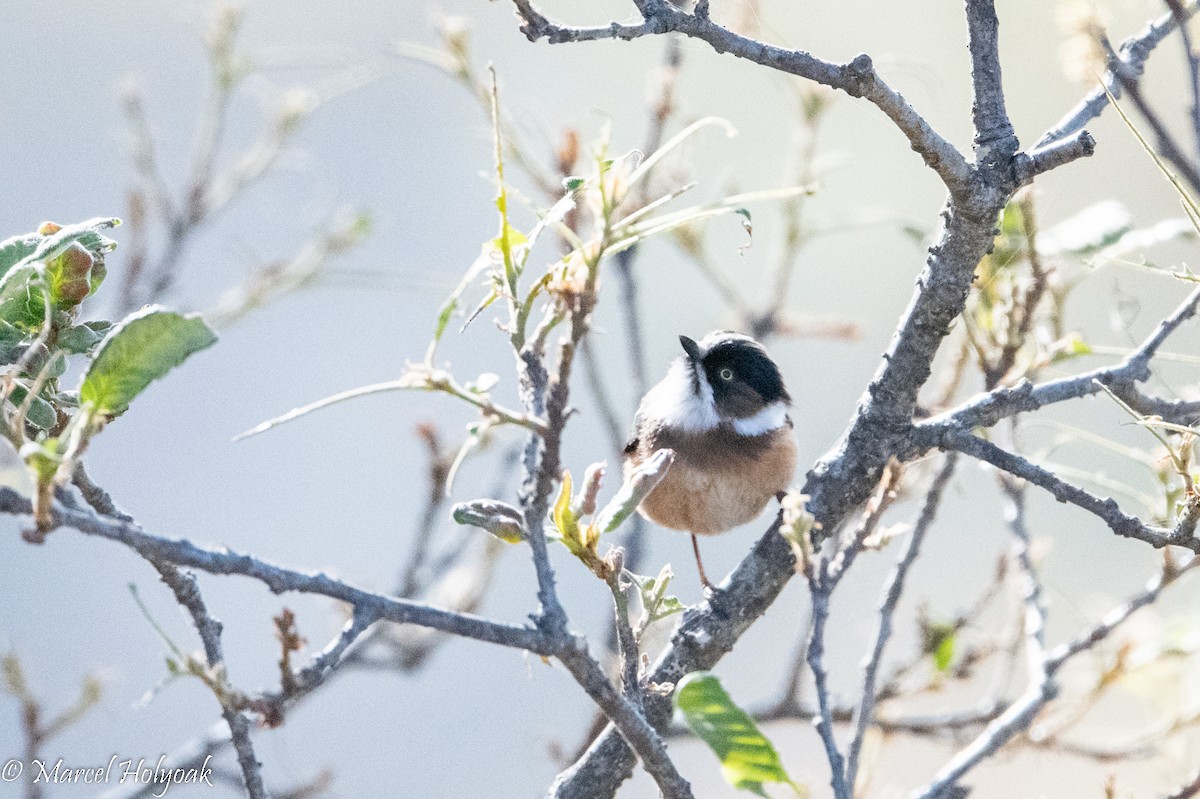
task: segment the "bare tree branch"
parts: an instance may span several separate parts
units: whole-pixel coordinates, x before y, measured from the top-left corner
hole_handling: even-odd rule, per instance
[[[1061,502],[1069,502],[1098,516],[1118,535],[1143,541],[1157,548],[1168,545],[1180,546],[1200,553],[1200,539],[1194,536],[1196,525],[1200,518],[1200,504],[1194,496],[1185,500],[1184,508],[1174,528],[1162,528],[1146,524],[1139,519],[1124,513],[1112,498],[1103,499],[1064,481],[1052,473],[1020,456],[1006,451],[992,443],[966,432],[956,430],[947,433],[942,440],[943,446],[971,456],[1045,489]]]
[[[970,744],[954,756],[929,784],[912,794],[915,799],[937,799],[948,795],[964,774],[997,751],[1012,738],[1027,729],[1033,719],[1057,693],[1056,674],[1071,658],[1094,647],[1103,641],[1136,611],[1156,601],[1163,590],[1200,563],[1200,558],[1191,555],[1184,563],[1164,569],[1140,592],[1105,615],[1101,622],[1045,654],[1039,668],[1044,679],[1031,681],[1030,688]]]
[[[1034,150],[1038,150],[1054,142],[1060,141],[1081,131],[1086,124],[1100,115],[1107,106],[1109,93],[1119,99],[1122,95],[1121,83],[1114,68],[1110,67],[1102,77],[1101,83],[1038,140]],[[1117,48],[1121,63],[1119,68],[1124,74],[1137,77],[1142,74],[1146,62],[1153,51],[1180,23],[1180,14],[1168,13],[1149,23],[1144,31],[1128,38]],[[1182,8],[1182,18],[1190,18],[1200,7],[1195,1]]]
[[[1186,321],[1196,315],[1200,302],[1200,289],[1195,289],[1181,304],[1138,348],[1117,365],[1097,369],[1074,376],[1049,381],[1036,385],[1024,380],[1011,387],[1003,387],[973,398],[961,406],[918,423],[915,427],[916,437],[937,436],[943,429],[954,428],[965,430],[981,427],[991,427],[1003,419],[1025,412],[1037,410],[1046,405],[1095,394],[1103,390],[1098,383],[1109,387],[1113,392],[1136,408],[1138,404],[1149,403],[1165,412],[1194,413],[1196,403],[1165,404],[1158,398],[1140,394],[1133,384],[1148,380],[1151,376],[1149,364],[1165,340]],[[1172,418],[1164,413],[1164,418]]]
[[[177,600],[190,614],[203,644],[209,669],[221,682],[225,682],[225,666],[221,640],[222,624],[210,615],[203,600],[195,577],[178,569],[174,565],[148,557],[166,585],[171,589]],[[243,713],[218,695],[222,708],[222,713],[228,725],[233,746],[240,766],[245,787],[251,799],[267,799],[269,795],[263,783],[260,764],[255,754],[249,732],[249,721]]]
[[[453,613],[416,602],[398,599],[361,589],[321,573],[304,573],[277,566],[254,557],[227,550],[213,550],[200,547],[184,540],[166,538],[149,534],[133,523],[102,517],[87,511],[59,506],[54,509],[55,524],[122,543],[148,559],[167,562],[198,569],[215,574],[242,575],[262,582],[275,594],[294,591],[332,597],[392,622],[417,624],[445,631],[463,637],[521,649],[548,656],[555,654],[551,643],[535,629],[498,622],[467,614]],[[24,515],[31,513],[31,502],[11,489],[0,487],[0,513]]]
[[[886,583],[879,611],[879,622],[874,643],[863,668],[863,689],[860,701],[854,715],[854,733],[848,749],[846,768],[846,782],[850,787],[856,784],[861,753],[867,729],[873,721],[875,703],[878,696],[878,673],[886,646],[891,634],[894,614],[904,590],[907,575],[918,556],[926,533],[936,518],[942,497],[956,467],[956,457],[951,454],[929,488],[919,517],[911,533],[906,547]]]
[[[552,44],[616,38],[629,40],[647,35],[675,32],[707,42],[717,53],[728,53],[761,65],[806,78],[872,102],[892,120],[930,167],[936,171],[953,193],[966,190],[971,184],[971,169],[961,154],[935,131],[913,107],[877,74],[869,56],[861,54],[845,65],[825,61],[801,50],[789,50],[760,42],[740,35],[711,21],[697,7],[697,14],[688,14],[665,2],[646,3],[642,9],[646,21],[639,25],[613,25],[594,28],[572,28],[552,23],[528,0],[513,0],[522,23],[521,29],[532,42],[545,37]]]

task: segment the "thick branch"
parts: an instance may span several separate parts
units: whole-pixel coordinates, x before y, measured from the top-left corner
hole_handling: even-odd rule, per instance
[[[1019,143],[1006,110],[999,55],[998,21],[993,0],[966,0],[966,13],[968,28],[968,44],[971,56],[973,89],[972,115],[975,133],[974,139],[976,163],[982,169],[1007,168],[1011,158],[1018,151]]]

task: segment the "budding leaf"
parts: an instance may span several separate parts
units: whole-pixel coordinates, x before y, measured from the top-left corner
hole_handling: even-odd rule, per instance
[[[679,684],[674,695],[675,706],[681,711],[688,727],[710,747],[720,760],[724,777],[731,786],[766,797],[763,787],[764,783],[783,783],[789,785],[800,795],[800,789],[788,776],[773,745],[761,732],[751,717],[734,703],[716,676],[703,672],[696,672],[686,676]]]
[[[555,526],[562,536],[562,541],[572,553],[579,555],[583,547],[578,530],[578,521],[571,508],[572,490],[572,479],[569,471],[564,471],[559,495],[553,508],[552,517]]]
[[[456,504],[452,510],[452,517],[459,524],[476,526],[509,543],[518,543],[524,539],[523,517],[519,509],[498,500],[480,499]]]
[[[955,642],[957,630],[953,624],[945,622],[924,622],[922,625],[923,651],[932,657],[935,668],[940,674],[948,671],[952,662],[955,652]]]
[[[949,669],[954,656],[955,646],[955,636],[951,634],[943,638],[938,645],[933,655],[935,667],[939,673],[946,673]]]
[[[1079,356],[1093,354],[1093,349],[1082,339],[1078,333],[1072,333],[1051,346],[1049,354],[1051,364],[1056,364]]]
[[[99,346],[80,387],[80,398],[83,403],[91,403],[97,412],[114,416],[123,413],[134,399],[153,381],[162,377],[193,354],[214,344],[217,336],[198,315],[183,315],[152,306],[128,316],[111,330]]]

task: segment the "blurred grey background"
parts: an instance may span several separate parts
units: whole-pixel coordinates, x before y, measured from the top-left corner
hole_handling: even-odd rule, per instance
[[[148,529],[389,590],[404,559],[425,497],[425,459],[414,425],[432,418],[453,442],[474,414],[449,398],[412,394],[369,396],[235,445],[231,436],[285,410],[347,388],[392,378],[424,352],[439,304],[494,231],[489,128],[475,100],[443,73],[394,54],[399,41],[436,46],[441,16],[462,16],[476,65],[495,64],[504,102],[534,152],[549,154],[567,125],[589,142],[607,121],[616,154],[641,146],[651,75],[663,56],[664,39],[554,46],[525,42],[507,2],[248,2],[240,48],[261,68],[237,95],[222,159],[240,153],[268,124],[263,99],[368,64],[375,78],[321,107],[294,139],[278,170],[243,194],[188,246],[172,306],[207,309],[264,261],[287,256],[346,205],[371,212],[374,230],[314,285],[275,300],[223,332],[219,343],[152,388],[96,441],[87,459],[94,478]],[[215,8],[206,2],[67,2],[54,5],[7,2],[0,17],[0,237],[32,230],[44,218],[64,223],[125,212],[133,145],[118,102],[126,80],[140,84],[167,177],[179,186],[208,88],[202,31]],[[538,796],[562,766],[553,753],[575,747],[593,711],[565,671],[519,653],[470,642],[450,642],[419,673],[346,673],[256,742],[269,784],[286,788],[332,769],[334,797]],[[193,629],[146,563],[120,546],[61,529],[39,548],[21,542],[13,519],[0,521],[0,648],[18,653],[34,689],[52,709],[71,702],[85,673],[102,672],[107,686],[101,706],[48,747],[70,765],[103,764],[113,754],[155,759],[218,718],[214,697],[196,681],[178,681],[143,706],[138,699],[165,677],[164,647],[129,595],[132,582],[156,618],[185,649],[198,646]],[[803,252],[788,304],[794,312],[858,323],[857,342],[801,337],[771,344],[792,389],[803,470],[834,442],[884,349],[925,257],[901,224],[932,230],[944,192],[888,121],[871,106],[839,96],[820,137],[821,152],[840,157],[808,211],[829,226],[869,213],[888,220],[819,237]],[[961,2],[850,2],[765,2],[750,9],[764,38],[840,61],[868,51],[887,79],[957,145],[969,149],[969,76]],[[779,186],[795,114],[790,80],[685,40],[677,121],[718,114],[734,123],[737,138],[702,132],[676,160],[700,181],[699,197]],[[1157,556],[1143,545],[1115,540],[1100,523],[1036,495],[1030,523],[1052,545],[1044,559],[1054,641],[1085,624],[1144,582]],[[961,608],[987,580],[1007,544],[992,477],[967,463],[913,577],[905,618],[922,602],[942,616]],[[1096,156],[1039,179],[1039,210],[1047,227],[1102,199],[1119,198],[1141,225],[1179,214],[1175,198],[1118,119],[1109,114],[1090,127],[1100,144]],[[1084,91],[1062,75],[1055,3],[1013,0],[999,4],[1008,106],[1023,142],[1031,145]],[[199,577],[211,609],[223,621],[231,680],[247,689],[278,684],[271,616],[290,606],[312,647],[320,647],[341,626],[338,611],[320,598],[273,595],[249,579]],[[1115,770],[1121,790],[1146,797],[1179,781],[1199,752],[1193,747],[1163,760],[1101,765],[1042,751],[998,758],[972,775],[978,796],[1100,796],[1105,774]],[[719,299],[667,242],[646,246],[637,265],[652,375],[677,354],[677,334],[699,335],[730,322]],[[1136,340],[1179,301],[1187,287],[1140,270],[1098,268],[1072,299],[1067,322],[1091,343],[1131,346],[1112,311],[1121,308]],[[718,670],[743,707],[774,699],[808,611],[797,580]],[[880,585],[895,555],[861,559],[835,607],[830,644],[835,692],[854,692]],[[779,246],[779,214],[756,206],[752,248],[735,218],[712,222],[708,241],[726,273],[753,287]],[[487,316],[462,335],[450,332],[441,351],[460,379],[497,371],[499,398],[515,404],[510,359]],[[893,796],[929,778],[953,749],[899,738],[877,767],[876,795]],[[524,548],[507,550],[482,613],[517,622],[534,609],[534,576]],[[562,552],[553,553],[573,624],[602,641],[611,611],[602,588]],[[594,344],[626,425],[634,406],[616,297],[602,299]],[[827,767],[808,725],[781,722],[768,728],[794,778],[825,796]],[[1184,80],[1178,42],[1172,39],[1150,61],[1147,91],[1174,125],[1184,121]],[[611,454],[582,381],[565,453],[575,474]],[[1048,415],[1148,449],[1150,442],[1107,403],[1093,399]],[[671,561],[684,602],[699,598],[686,537],[652,530],[647,572]],[[730,796],[714,757],[700,745],[682,740],[671,745],[700,797]],[[708,570],[724,575],[766,525],[763,521],[705,544]],[[578,25],[628,18],[632,5],[554,2],[546,10]],[[1116,39],[1134,32],[1163,8],[1146,0],[1106,2]],[[1112,455],[1077,446],[1055,457],[1124,480],[1148,480]],[[499,448],[465,465],[455,489],[460,500],[493,486]],[[1197,624],[1194,584],[1188,582],[1148,625]],[[20,754],[18,703],[0,697],[0,760]],[[1097,722],[1114,735],[1151,719],[1133,699]],[[1156,263],[1195,262],[1194,249],[1178,243],[1154,250]],[[122,247],[109,259],[112,285],[99,294],[98,316],[124,270]],[[1196,384],[1195,365],[1182,363],[1167,372],[1174,388]],[[904,621],[891,651],[911,656],[915,627]],[[1058,432],[1031,420],[1024,433],[1033,449]],[[232,788],[180,787],[171,796],[233,796]],[[1172,341],[1172,352],[1195,353],[1194,327]],[[654,787],[641,774],[621,795],[651,796]],[[94,788],[58,786],[50,797],[94,795]],[[924,708],[945,709],[967,700],[934,695]],[[722,18],[745,10],[732,1],[713,9]],[[1086,368],[1116,356],[1097,356],[1064,368]],[[904,521],[916,511],[903,504],[891,519]]]

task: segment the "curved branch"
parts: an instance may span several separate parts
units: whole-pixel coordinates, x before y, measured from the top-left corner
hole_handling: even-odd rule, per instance
[[[766,67],[809,79],[871,102],[890,118],[908,139],[912,147],[939,176],[953,195],[967,192],[973,184],[973,169],[960,152],[932,128],[910,104],[878,75],[869,56],[861,54],[849,62],[841,64],[823,60],[803,50],[789,50],[742,36],[712,21],[698,11],[691,15],[665,2],[642,2],[639,6],[645,21],[636,25],[623,25],[615,22],[608,26],[585,28],[563,26],[551,21],[528,0],[512,0],[522,21],[521,30],[531,42],[545,38],[550,44],[608,39],[630,40],[643,36],[675,32],[706,42],[718,53],[728,53]]]

